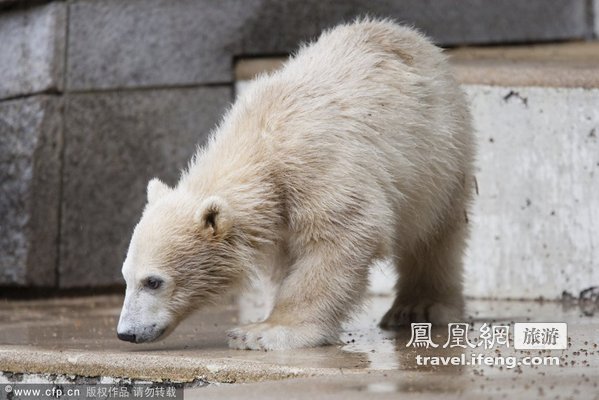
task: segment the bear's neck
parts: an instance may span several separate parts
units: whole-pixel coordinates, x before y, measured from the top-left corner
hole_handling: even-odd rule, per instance
[[[198,202],[210,196],[218,196],[224,199],[230,207],[235,219],[235,223],[251,241],[257,244],[274,244],[280,237],[285,218],[283,214],[285,199],[278,173],[277,160],[270,156],[261,145],[252,140],[257,138],[242,137],[223,134],[210,139],[208,145],[196,154],[187,172],[183,175],[179,184],[198,197]]]

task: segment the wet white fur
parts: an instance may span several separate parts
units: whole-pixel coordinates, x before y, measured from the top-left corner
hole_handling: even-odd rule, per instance
[[[467,234],[467,212],[472,186],[473,137],[465,99],[451,75],[444,54],[417,31],[386,21],[365,19],[326,31],[317,41],[301,48],[277,73],[257,77],[233,105],[205,147],[199,151],[173,190],[156,181],[149,185],[149,203],[134,234],[124,270],[128,287],[126,305],[133,307],[132,293],[145,293],[139,283],[149,274],[161,275],[166,281],[166,289],[153,294],[169,316],[159,324],[170,331],[189,311],[214,300],[230,289],[239,288],[259,269],[276,276],[279,287],[271,315],[263,322],[230,330],[230,347],[244,349],[281,349],[313,346],[336,342],[340,325],[358,306],[365,293],[369,266],[377,259],[392,258],[399,273],[397,300],[380,324],[387,328],[424,320],[440,323],[460,319],[463,309],[462,284],[462,254]],[[138,306],[139,319],[129,324],[140,332],[147,328],[144,306]]]

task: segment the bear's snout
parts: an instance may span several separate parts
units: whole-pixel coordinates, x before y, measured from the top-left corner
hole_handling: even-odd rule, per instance
[[[119,339],[124,341],[131,342],[135,342],[136,340],[136,334],[124,333],[117,332],[117,335]]]
[[[128,328],[117,329],[117,337],[121,340],[137,344],[142,343],[153,342],[163,338],[168,328],[158,328],[156,324],[151,325],[146,327]]]

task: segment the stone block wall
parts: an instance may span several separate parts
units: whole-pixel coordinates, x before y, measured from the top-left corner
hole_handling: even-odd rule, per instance
[[[155,175],[173,185],[179,172],[233,99],[233,66],[236,57],[286,54],[294,50],[299,42],[316,37],[321,30],[360,15],[386,16],[417,26],[442,45],[487,44],[587,39],[597,34],[597,1],[577,0],[379,0],[364,1],[280,0],[86,0],[56,1],[0,0],[0,288],[9,286],[66,288],[103,287],[122,283],[120,268],[131,232],[145,201],[145,183]]]
[[[171,186],[176,183],[180,169],[186,166],[197,145],[201,143],[231,99],[230,87],[225,86],[191,88],[75,94],[67,98],[65,111],[62,201],[60,254],[58,271],[60,287],[77,287],[83,284],[103,286],[121,282],[120,266],[126,253],[129,237],[145,203],[146,184],[149,178],[157,175]]]
[[[0,99],[22,96],[42,92],[59,92],[63,90],[65,49],[66,43],[67,9],[65,3],[52,3],[35,7],[20,8],[5,10],[0,9]]]
[[[18,285],[32,285],[53,286],[56,282],[57,244],[59,224],[61,152],[63,142],[62,131],[62,108],[61,99],[55,96],[35,96],[23,99],[0,102],[0,282]]]

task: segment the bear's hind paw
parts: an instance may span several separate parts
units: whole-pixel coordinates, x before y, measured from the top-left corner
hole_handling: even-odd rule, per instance
[[[460,306],[454,306],[436,302],[424,302],[420,303],[406,305],[400,304],[394,304],[392,308],[384,315],[379,325],[383,329],[394,330],[404,326],[408,326],[412,323],[430,322],[434,325],[444,325],[451,322],[460,322],[463,317],[463,312]]]

